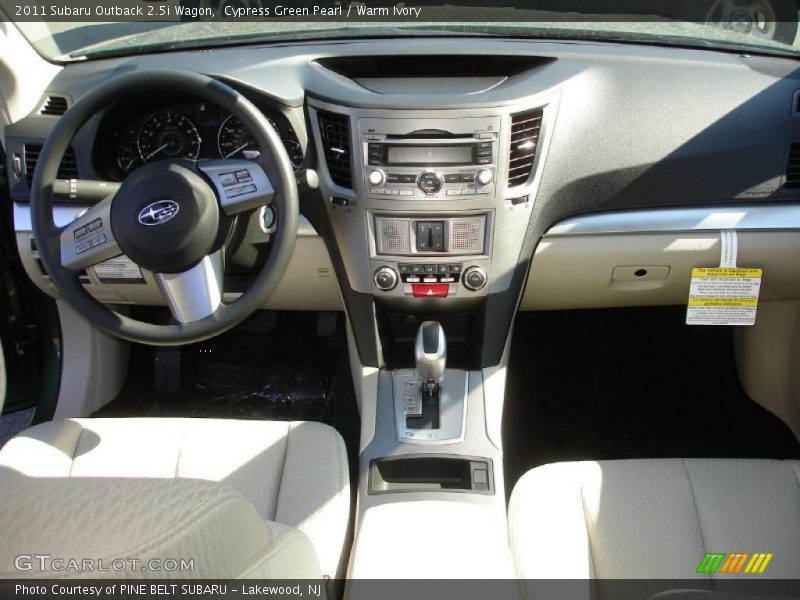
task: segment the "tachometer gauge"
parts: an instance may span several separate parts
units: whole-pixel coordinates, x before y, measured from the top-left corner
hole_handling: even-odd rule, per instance
[[[201,139],[195,125],[186,116],[174,111],[162,111],[147,118],[140,127],[138,138],[139,151],[143,162],[151,162],[166,159],[184,158],[195,160],[199,157],[201,143]]]
[[[256,142],[251,133],[247,130],[242,122],[235,115],[230,115],[225,119],[220,127],[218,134],[218,147],[221,158],[228,159],[255,158],[258,154],[258,148]]]
[[[142,161],[137,142],[127,142],[120,145],[117,154],[117,164],[121,171],[126,175],[132,172],[142,164]]]

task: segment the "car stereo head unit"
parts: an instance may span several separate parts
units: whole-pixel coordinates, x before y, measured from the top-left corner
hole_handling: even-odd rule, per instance
[[[368,165],[373,166],[387,167],[392,166],[426,167],[459,166],[486,164],[491,164],[493,143],[489,141],[474,142],[470,141],[460,143],[434,143],[426,144],[416,140],[411,143],[375,142],[368,142]]]
[[[498,146],[498,121],[493,118],[469,118],[459,120],[361,119],[364,182],[367,196],[378,199],[448,199],[456,197],[494,194]],[[402,130],[413,127],[411,131]]]

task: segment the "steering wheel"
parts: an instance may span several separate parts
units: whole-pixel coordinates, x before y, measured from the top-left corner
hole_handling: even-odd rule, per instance
[[[288,263],[295,243],[298,219],[298,192],[293,167],[280,139],[264,115],[251,102],[233,88],[204,75],[179,71],[148,71],[118,76],[100,85],[76,102],[59,120],[42,149],[34,175],[31,193],[32,227],[42,261],[56,289],[79,314],[105,332],[127,340],[152,345],[178,345],[201,341],[230,329],[258,309],[277,284]],[[141,90],[173,91],[192,95],[215,104],[237,117],[251,133],[261,153],[257,161],[233,160],[166,160],[144,165],[125,179],[117,191],[99,202],[66,227],[57,227],[53,217],[54,186],[60,161],[76,133],[97,112]],[[121,315],[93,298],[80,284],[78,274],[86,268],[124,254],[142,269],[151,272],[176,322],[169,324],[152,324]],[[236,215],[273,203],[278,216],[270,253],[248,290],[232,302],[223,303],[224,244]]]

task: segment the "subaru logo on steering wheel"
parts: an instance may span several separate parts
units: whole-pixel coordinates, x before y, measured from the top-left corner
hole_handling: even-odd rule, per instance
[[[179,210],[179,206],[177,202],[170,200],[161,200],[150,204],[146,206],[139,212],[138,219],[139,223],[146,226],[153,226],[163,224],[167,222],[176,216]]]

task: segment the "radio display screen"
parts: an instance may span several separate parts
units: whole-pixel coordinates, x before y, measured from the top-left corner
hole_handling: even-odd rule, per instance
[[[473,145],[463,144],[461,145],[429,145],[421,146],[399,145],[389,145],[387,149],[387,164],[395,166],[423,166],[446,165],[468,165],[473,164]]]

